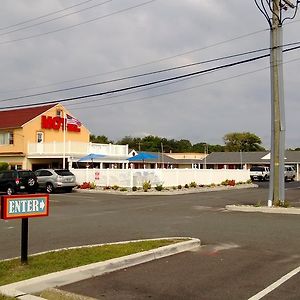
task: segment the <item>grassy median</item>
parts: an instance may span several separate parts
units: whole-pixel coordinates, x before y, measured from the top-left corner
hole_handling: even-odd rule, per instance
[[[87,247],[67,250],[55,251],[39,255],[29,256],[27,265],[23,265],[20,263],[20,259],[16,259],[4,261],[0,261],[0,286],[11,283],[24,280],[54,272],[60,271],[93,263],[103,261],[132,254],[157,248],[183,241],[184,240],[169,240],[152,240],[126,243],[124,244],[115,244],[91,247]],[[0,300],[2,300],[1,295]]]

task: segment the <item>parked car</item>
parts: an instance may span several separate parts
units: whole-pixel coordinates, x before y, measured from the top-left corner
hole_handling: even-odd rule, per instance
[[[36,177],[35,173],[29,170],[9,170],[5,171],[0,171],[0,191],[10,195],[20,192],[22,192],[35,193],[38,187],[37,177]]]
[[[289,181],[294,181],[294,180],[296,176],[296,172],[293,166],[287,165],[285,165],[284,175],[285,181],[291,180]]]
[[[39,188],[44,189],[45,189],[47,193],[52,193],[56,190],[64,190],[67,192],[71,192],[72,190],[76,185],[76,179],[74,174],[68,170],[66,169],[40,169],[35,171],[38,180]]]
[[[270,168],[265,166],[254,166],[250,168],[250,177],[252,181],[258,180],[259,181],[265,181],[269,180],[270,174]]]

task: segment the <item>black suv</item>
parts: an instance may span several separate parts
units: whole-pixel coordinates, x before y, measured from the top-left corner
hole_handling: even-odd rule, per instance
[[[11,195],[18,192],[22,192],[35,193],[38,187],[38,184],[36,175],[32,171],[28,170],[9,170],[7,171],[0,171],[0,190],[1,192],[5,192],[6,194]]]

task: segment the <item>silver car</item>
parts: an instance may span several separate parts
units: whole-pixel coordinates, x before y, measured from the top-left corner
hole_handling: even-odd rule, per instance
[[[74,174],[68,170],[66,169],[40,169],[35,171],[38,180],[39,188],[44,189],[45,189],[47,193],[52,193],[56,190],[64,190],[67,192],[71,192],[72,190],[76,185],[76,179]]]

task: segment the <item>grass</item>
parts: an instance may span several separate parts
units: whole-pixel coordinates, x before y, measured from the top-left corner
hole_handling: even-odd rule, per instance
[[[19,259],[15,259],[3,261],[0,261],[0,285],[3,285],[43,275],[50,273],[94,263],[132,254],[157,248],[172,244],[183,240],[152,240],[150,241],[144,241],[121,244],[115,244],[92,247],[88,247],[58,251],[55,251],[39,255],[29,256],[27,265],[21,264]],[[8,297],[2,299],[0,295],[0,300],[9,299]]]

